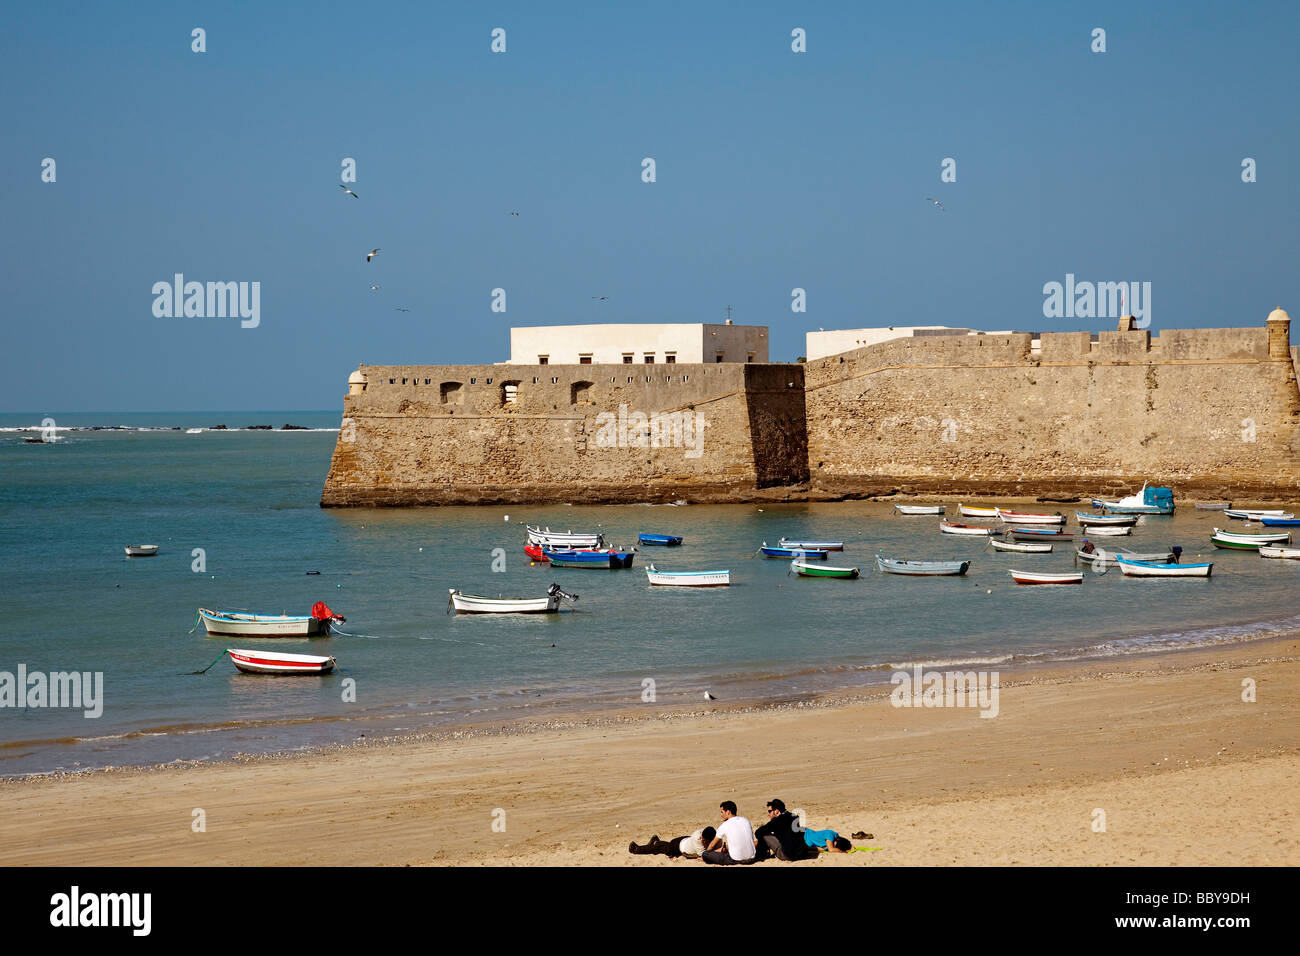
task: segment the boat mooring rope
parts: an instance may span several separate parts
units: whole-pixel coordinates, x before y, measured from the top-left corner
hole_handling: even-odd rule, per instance
[[[220,655],[215,659],[211,663],[201,670],[190,672],[186,672],[186,675],[202,675],[224,657],[226,656],[227,652],[224,648]]]

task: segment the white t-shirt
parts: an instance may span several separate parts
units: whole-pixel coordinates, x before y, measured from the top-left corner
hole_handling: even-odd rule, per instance
[[[698,859],[707,848],[703,840],[703,827],[693,832],[690,836],[682,838],[679,842],[679,851],[685,856]]]
[[[756,849],[752,824],[748,819],[740,816],[734,816],[724,821],[717,829],[717,836],[725,839],[728,852],[732,859],[739,862],[753,859],[756,854]]]

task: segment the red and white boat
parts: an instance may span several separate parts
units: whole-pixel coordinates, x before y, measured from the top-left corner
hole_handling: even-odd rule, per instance
[[[1066,516],[1058,514],[1026,513],[1015,512],[1001,509],[997,509],[997,515],[1004,523],[1023,525],[1063,525],[1066,520]]]
[[[327,674],[335,668],[336,662],[333,657],[237,649],[226,649],[237,669],[247,673],[272,674]]]
[[[1015,583],[1026,585],[1046,585],[1083,584],[1084,572],[1049,573],[1009,570]]]

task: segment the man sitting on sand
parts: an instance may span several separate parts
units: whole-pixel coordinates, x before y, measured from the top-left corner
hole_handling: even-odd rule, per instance
[[[753,829],[749,819],[737,815],[737,806],[732,800],[721,802],[719,809],[723,821],[716,831],[716,835],[702,855],[704,861],[711,864],[726,865],[754,862],[756,852]]]
[[[705,827],[687,836],[678,837],[668,841],[661,841],[657,835],[653,835],[645,846],[639,846],[633,841],[629,847],[629,852],[633,854],[661,854],[673,858],[682,857],[699,858],[717,834],[713,827]]]
[[[833,829],[819,830],[804,829],[803,834],[806,845],[816,851],[848,853],[852,850],[852,845],[848,839],[841,836]]]
[[[757,830],[755,836],[759,853],[764,857],[774,856],[779,860],[790,862],[815,856],[816,852],[804,840],[803,836],[796,828],[799,822],[798,818],[787,810],[783,800],[773,798],[766,804],[769,820]]]

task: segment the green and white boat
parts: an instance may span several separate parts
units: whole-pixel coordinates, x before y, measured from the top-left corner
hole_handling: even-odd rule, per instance
[[[846,578],[851,579],[860,577],[860,570],[856,568],[847,568],[808,564],[797,558],[791,561],[791,570],[801,576],[810,577],[835,578]]]
[[[1258,550],[1261,545],[1276,545],[1284,542],[1290,544],[1291,537],[1289,533],[1279,532],[1255,534],[1238,533],[1228,532],[1214,527],[1211,537],[1211,541],[1217,548],[1242,550]]]

